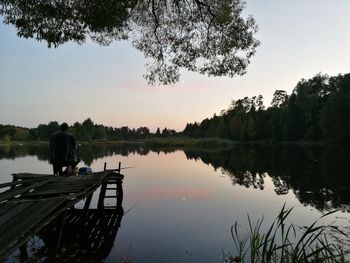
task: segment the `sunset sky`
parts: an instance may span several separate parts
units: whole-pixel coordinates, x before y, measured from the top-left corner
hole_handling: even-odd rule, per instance
[[[127,42],[116,42],[105,48],[89,41],[80,46],[74,43],[65,44],[56,49],[48,49],[47,43],[18,38],[14,27],[0,24],[0,124],[12,124],[27,127],[35,127],[39,124],[55,120],[72,124],[76,121],[82,122],[89,117],[96,123],[117,127],[124,126],[134,127],[147,126],[153,131],[158,127],[183,130],[187,122],[200,121],[228,107],[232,99],[237,99],[262,94],[267,107],[275,90],[282,89],[290,93],[301,78],[309,78],[320,72],[331,75],[350,73],[350,0],[326,0],[247,0],[246,14],[253,15],[260,29],[256,37],[262,42],[248,68],[247,74],[241,77],[231,78],[210,78],[195,73],[185,72],[181,75],[180,82],[172,86],[148,86],[143,76],[146,71],[144,55],[135,49]]]

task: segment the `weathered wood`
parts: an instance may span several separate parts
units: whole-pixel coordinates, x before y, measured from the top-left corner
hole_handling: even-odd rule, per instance
[[[125,177],[121,174],[113,174],[109,175],[109,176],[108,180],[114,179],[115,180],[122,179]]]
[[[25,173],[15,173],[11,175],[16,179],[22,180],[35,179],[46,179],[54,176],[51,174],[41,174]]]
[[[53,198],[43,201],[33,201],[29,209],[22,210],[18,215],[14,217],[6,224],[0,225],[0,237],[1,235],[0,244],[0,254],[3,254],[6,250],[10,249],[15,246],[18,240],[29,230],[29,231],[40,224],[44,219],[48,215],[64,202],[66,200],[63,198]]]
[[[28,207],[32,205],[31,203],[27,202],[26,203],[10,204],[8,204],[6,212],[1,215],[0,220],[0,226],[12,219],[12,218],[16,216],[24,210],[26,210]]]
[[[103,171],[110,172],[115,172],[119,173],[119,168],[115,169],[107,169]]]
[[[50,189],[34,191],[26,194],[22,196],[27,198],[37,196],[52,195],[60,195],[69,194],[69,193],[73,194],[81,192],[85,188],[78,187],[74,188],[56,189]]]
[[[93,194],[92,196],[92,194],[88,196],[85,201],[84,207],[84,211],[87,211],[85,210],[89,209],[92,199]]]
[[[8,200],[22,194],[34,189],[38,187],[46,184],[50,182],[50,181],[54,179],[52,178],[49,179],[44,181],[39,181],[41,182],[34,183],[28,186],[22,186],[7,190],[7,191],[0,193],[0,202],[6,200]]]
[[[80,209],[68,209],[66,215],[66,217],[62,234],[63,238],[59,248],[54,246],[52,246],[52,236],[59,236],[61,223],[58,219],[54,221],[43,231],[38,233],[39,238],[43,240],[44,244],[43,251],[42,249],[37,256],[35,253],[27,260],[31,262],[43,258],[55,260],[55,262],[104,262],[104,260],[110,252],[115,242],[115,240],[123,215],[123,209],[118,210],[106,209],[105,210],[91,209],[86,210]],[[50,242],[45,242],[46,240],[50,240]],[[58,252],[55,256],[57,249],[58,248]],[[67,238],[69,239],[67,243]]]
[[[14,188],[12,187],[22,185],[27,185],[35,183],[43,179],[43,178],[40,179],[36,178],[32,178],[34,179],[18,180],[14,181],[0,184],[0,188],[10,187]],[[48,177],[45,179],[49,178],[51,177]]]
[[[24,184],[25,184],[24,182],[20,181],[16,181],[12,182],[4,183],[0,184],[0,188],[3,188],[13,186]]]
[[[107,180],[109,172],[102,172],[81,176],[59,177],[50,176],[43,179],[45,177],[38,177],[26,174],[26,176],[21,176],[19,181],[14,182],[14,185],[21,184],[22,180],[24,184],[0,193],[0,261],[7,255],[23,244],[33,235],[58,216],[68,208],[73,207],[75,203],[92,194],[101,184]],[[21,178],[40,178],[44,180],[30,182],[29,185],[24,183],[29,181]],[[50,195],[50,198],[43,198],[42,197]],[[38,199],[37,200],[38,195],[42,198]]]
[[[8,210],[9,208],[10,210],[12,206],[13,207],[17,205],[17,203],[13,203],[3,202],[4,203],[0,203],[0,217],[5,214]]]

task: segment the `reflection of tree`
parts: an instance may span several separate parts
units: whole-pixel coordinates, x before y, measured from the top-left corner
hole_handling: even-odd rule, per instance
[[[273,183],[275,187],[275,191],[277,195],[281,195],[288,194],[289,190],[289,188],[286,182],[284,181],[278,176],[279,177],[273,178],[272,179]]]
[[[233,183],[245,186],[260,189],[264,189],[264,178],[266,173],[270,176],[275,187],[275,192],[280,195],[285,194],[292,190],[300,201],[306,205],[311,205],[321,210],[332,208],[341,208],[350,201],[350,177],[347,175],[350,168],[350,154],[347,149],[316,146],[304,148],[296,145],[290,145],[286,146],[278,145],[269,146],[249,145],[241,145],[229,150],[217,152],[185,151],[187,158],[196,160],[201,159],[204,163],[212,165],[216,169],[222,169],[224,173],[230,176]]]
[[[133,143],[122,143],[118,144],[83,144],[78,147],[78,155],[81,160],[88,165],[91,165],[92,162],[100,158],[116,155],[128,156],[130,154],[147,155],[150,150],[144,147],[143,148],[143,144]]]
[[[250,171],[240,172],[236,174],[233,174],[228,171],[222,168],[222,172],[230,176],[232,181],[234,185],[237,184],[244,186],[248,188],[252,187],[256,189],[263,190],[265,186],[264,185],[264,179],[266,176],[266,174],[261,174],[255,173],[257,174],[252,174]]]
[[[151,151],[159,153],[161,152],[168,153],[173,152],[177,150],[177,148],[167,147],[169,148],[152,147],[148,147],[141,143],[117,143],[115,144],[82,144],[78,145],[77,154],[81,161],[88,165],[91,165],[93,161],[101,158],[116,155],[128,156],[130,154],[147,155]],[[39,160],[48,161],[49,159],[49,150],[48,145],[14,145],[0,146],[0,159],[13,159],[21,157],[30,156],[37,156]]]
[[[0,160],[3,159],[15,159],[20,157],[31,156],[36,156],[40,160],[48,160],[49,158],[49,149],[48,144],[44,144],[46,145],[12,145],[0,146]]]

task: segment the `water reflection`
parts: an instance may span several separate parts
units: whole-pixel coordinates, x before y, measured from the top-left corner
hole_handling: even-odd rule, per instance
[[[318,146],[308,147],[301,147],[296,145],[290,146],[284,146],[278,145],[272,146],[240,145],[229,151],[215,152],[185,151],[187,158],[196,160],[200,159],[204,163],[212,165],[216,169],[220,169],[232,179],[233,184],[238,184],[247,187],[252,187],[263,190],[264,188],[264,177],[268,174],[272,179],[275,189],[275,191],[278,195],[285,194],[292,190],[301,203],[305,205],[311,205],[320,210],[327,210],[337,208],[347,211],[350,210],[348,205],[350,200],[350,185],[349,168],[350,153],[346,149],[338,148],[327,148]]]
[[[350,151],[346,148],[313,146],[303,147],[296,145],[271,145],[267,146],[257,145],[237,145],[233,149],[220,151],[184,150],[187,158],[193,160],[199,160],[220,170],[231,178],[233,184],[264,190],[265,186],[265,179],[268,174],[271,178],[277,195],[285,195],[291,190],[304,205],[311,205],[322,211],[337,208],[349,212],[350,190]],[[81,159],[87,165],[100,158],[116,155],[127,156],[131,154],[146,155],[152,152],[161,152],[168,153],[180,150],[175,148],[148,148],[141,144],[125,144],[83,144],[79,146],[78,152]],[[37,156],[39,160],[48,160],[48,146],[28,145],[30,146],[12,146],[0,147],[0,159],[13,159],[30,155]]]
[[[173,152],[174,149],[167,150],[155,149],[146,148],[142,143],[119,143],[117,144],[79,144],[77,151],[78,156],[86,165],[90,166],[93,162],[95,160],[105,157],[116,155],[128,156],[130,154],[147,155],[150,151],[159,152]],[[49,161],[49,151],[48,144],[34,144],[32,145],[10,145],[0,146],[0,159],[15,159],[20,157],[31,156],[37,156],[38,159],[44,161]]]

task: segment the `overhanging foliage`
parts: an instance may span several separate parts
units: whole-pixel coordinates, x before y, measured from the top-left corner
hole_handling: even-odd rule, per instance
[[[149,83],[170,84],[179,81],[179,68],[210,76],[227,76],[231,77],[244,74],[252,56],[255,54],[259,41],[254,38],[257,28],[255,21],[251,16],[244,18],[242,14],[245,4],[243,0],[49,0],[0,0],[0,13],[5,24],[14,25],[17,29],[18,36],[47,42],[49,47],[56,47],[69,41],[73,41],[81,44],[88,38],[102,45],[107,45],[116,40],[130,39],[134,47],[142,52],[151,61],[148,65],[148,72],[145,76]]]

